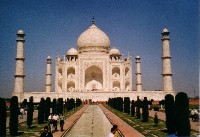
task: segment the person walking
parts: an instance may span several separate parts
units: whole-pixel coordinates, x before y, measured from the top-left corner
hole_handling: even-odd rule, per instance
[[[50,133],[51,132],[52,134],[53,130],[53,125],[54,121],[52,112],[48,118],[49,122]]]
[[[117,131],[118,130],[118,126],[117,125],[113,125],[113,128],[115,131],[114,137],[120,137]]]
[[[59,118],[60,122],[60,126],[62,132],[63,130],[64,122],[64,118],[63,114],[60,114]]]
[[[193,108],[190,113],[190,114],[192,121],[194,120],[194,116],[195,112]]]
[[[112,126],[111,131],[107,136],[108,137],[114,137],[114,135],[116,131]]]
[[[57,124],[58,118],[59,118],[57,114],[53,114],[55,115],[53,117],[54,121],[55,133],[57,130]]]

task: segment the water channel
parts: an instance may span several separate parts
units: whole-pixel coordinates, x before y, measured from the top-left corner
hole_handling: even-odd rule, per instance
[[[110,131],[112,125],[100,108],[98,105],[89,105],[88,107],[79,119],[75,124],[69,131],[65,136],[66,137],[106,137]]]

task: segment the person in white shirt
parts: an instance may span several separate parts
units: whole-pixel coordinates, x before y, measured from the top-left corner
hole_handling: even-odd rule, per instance
[[[54,121],[52,112],[48,118],[49,122],[50,133],[51,132],[52,134],[53,130],[53,127]]]
[[[116,130],[116,129],[112,127],[111,130],[111,132],[106,136],[109,137],[114,137]]]
[[[58,118],[59,118],[57,114],[56,114],[53,116],[54,122],[55,131],[57,131],[57,124]]]

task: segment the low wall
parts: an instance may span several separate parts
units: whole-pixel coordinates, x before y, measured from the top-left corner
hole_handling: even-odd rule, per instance
[[[127,91],[125,92],[68,92],[62,93],[52,92],[48,93],[44,92],[24,92],[22,100],[25,99],[29,100],[29,97],[33,96],[34,100],[34,102],[39,102],[41,98],[45,98],[50,97],[52,101],[55,97],[56,99],[61,98],[65,99],[70,98],[79,98],[82,100],[89,100],[89,99],[95,102],[98,101],[106,101],[110,98],[120,97],[124,98],[125,97],[129,97],[131,101],[132,100],[136,100],[138,95],[141,100],[145,97],[147,97],[148,100],[152,99],[155,100],[160,100],[164,99],[164,96],[163,91],[140,91],[142,92],[134,91]]]

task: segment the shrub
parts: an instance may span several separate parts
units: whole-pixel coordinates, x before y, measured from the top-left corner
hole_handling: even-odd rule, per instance
[[[130,98],[129,97],[125,97],[124,100],[124,112],[128,114],[130,114]]]
[[[29,99],[29,101],[27,111],[27,124],[28,128],[30,128],[32,124],[33,118],[34,107],[33,103],[33,99],[32,95]]]
[[[58,114],[63,114],[63,98],[58,98],[57,111]]]
[[[180,92],[176,95],[175,100],[175,108],[176,112],[175,113],[176,121],[176,125],[177,135],[180,136],[190,136],[190,129],[189,112],[189,100],[187,94],[183,92]]]
[[[52,113],[55,114],[57,113],[57,103],[56,99],[53,99],[52,106]]]
[[[0,122],[0,136],[6,136],[6,106],[5,99],[1,98],[0,99],[0,109],[1,107],[0,112],[0,117],[1,115]]]
[[[135,104],[134,100],[132,100],[131,105],[131,116],[134,117],[135,115]]]
[[[45,106],[45,102],[44,98],[41,98],[41,100],[39,104],[38,111],[38,124],[43,124],[44,122],[44,118]]]
[[[10,101],[10,119],[9,123],[10,135],[13,136],[17,136],[18,130],[18,115],[20,114],[19,111],[18,102],[18,98],[17,96],[13,96]]]
[[[173,95],[169,94],[168,93],[165,97],[165,106],[166,122],[166,127],[168,131],[169,136],[171,134],[172,134],[176,133],[175,126],[175,106],[174,99]]]
[[[157,106],[155,106],[153,107],[154,111],[159,111],[159,107]]]
[[[144,97],[144,99],[142,105],[142,114],[143,122],[148,122],[149,113],[148,108],[148,102],[147,97]]]
[[[140,114],[141,100],[139,99],[139,95],[137,98],[136,104],[135,102],[136,108],[136,118],[139,119],[140,119]]]
[[[45,115],[45,121],[48,121],[48,118],[50,114],[51,101],[50,97],[47,97],[46,100]]]

